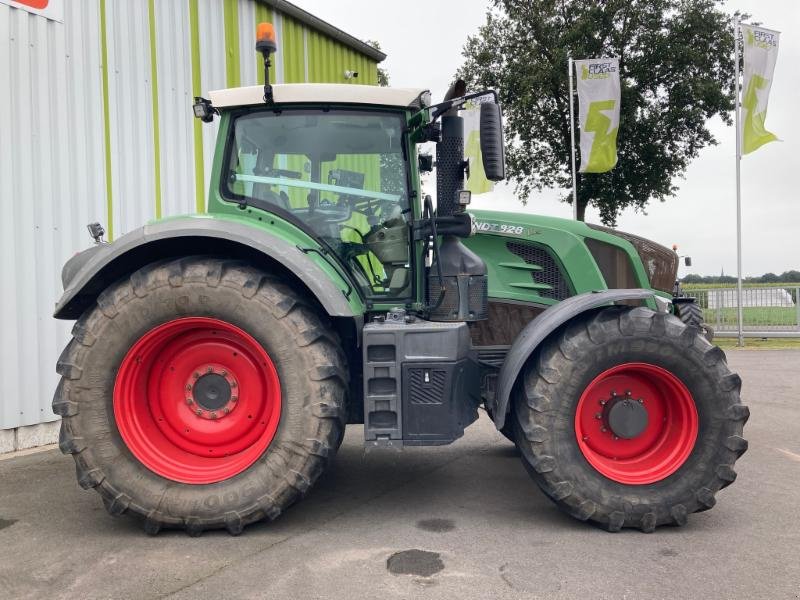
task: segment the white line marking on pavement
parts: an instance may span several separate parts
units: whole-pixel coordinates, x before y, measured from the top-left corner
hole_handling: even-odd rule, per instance
[[[774,448],[778,451],[784,454],[790,458],[798,462],[800,462],[800,455],[797,454],[782,448]]]

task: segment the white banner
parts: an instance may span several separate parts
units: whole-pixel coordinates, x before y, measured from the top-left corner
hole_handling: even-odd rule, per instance
[[[742,107],[741,150],[742,154],[749,154],[768,142],[779,141],[776,135],[766,130],[765,125],[769,92],[771,87],[779,46],[779,32],[759,27],[741,24],[743,38],[744,50],[743,84],[742,89]]]
[[[51,20],[64,23],[64,0],[0,0],[1,3],[39,15]]]
[[[596,59],[575,60],[579,106],[580,140],[580,172],[602,173],[611,170],[617,163],[616,141],[619,124],[620,98],[619,64],[617,58],[598,58]]]

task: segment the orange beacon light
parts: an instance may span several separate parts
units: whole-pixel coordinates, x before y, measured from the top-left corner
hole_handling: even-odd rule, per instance
[[[264,63],[264,102],[271,105],[274,101],[272,87],[269,81],[270,54],[277,51],[276,37],[274,27],[271,23],[265,22],[260,22],[257,27],[256,38],[256,50],[262,54]]]

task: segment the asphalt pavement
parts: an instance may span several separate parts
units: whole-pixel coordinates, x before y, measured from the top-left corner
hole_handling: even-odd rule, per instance
[[[165,532],[149,538],[134,519],[109,517],[96,493],[81,490],[75,481],[72,458],[53,450],[0,460],[0,598],[268,598],[273,599],[348,598],[498,599],[513,598],[692,598],[800,599],[800,351],[728,351],[729,362],[744,380],[743,399],[752,411],[745,433],[751,448],[737,464],[738,481],[718,495],[715,509],[690,516],[687,526],[662,528],[649,535],[633,530],[612,534],[564,516],[541,494],[529,478],[511,444],[495,431],[485,414],[457,443],[446,447],[364,452],[361,427],[351,426],[336,461],[305,500],[291,508],[275,522],[250,526],[239,538],[215,531],[193,539],[180,532]]]

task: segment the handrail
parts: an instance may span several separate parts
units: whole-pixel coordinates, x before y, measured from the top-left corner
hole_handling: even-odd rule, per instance
[[[236,174],[234,176],[237,181],[283,186],[331,192],[380,200],[397,201],[401,199],[400,195],[353,188],[293,179]]]

